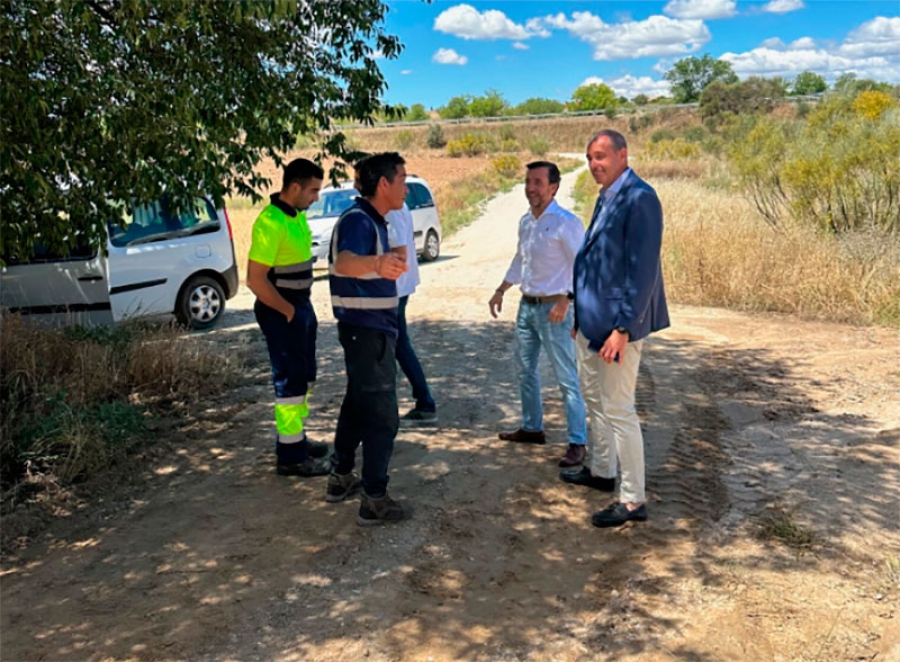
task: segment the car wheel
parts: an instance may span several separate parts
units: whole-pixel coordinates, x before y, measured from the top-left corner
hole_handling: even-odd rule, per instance
[[[193,330],[205,330],[211,328],[218,322],[225,310],[225,296],[221,285],[213,278],[206,276],[193,276],[183,287],[176,305],[175,314],[180,324]]]
[[[426,235],[422,256],[422,261],[429,262],[436,260],[440,253],[440,240],[436,232],[432,229],[429,229]]]

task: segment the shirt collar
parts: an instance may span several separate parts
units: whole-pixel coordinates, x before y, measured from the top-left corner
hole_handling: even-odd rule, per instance
[[[610,186],[603,190],[604,198],[607,200],[613,197],[621,189],[631,172],[631,168],[627,168]]]
[[[361,209],[369,215],[372,219],[381,224],[387,226],[386,220],[375,208],[368,200],[360,196],[356,198],[356,202]]]
[[[275,206],[283,212],[289,217],[293,218],[298,215],[298,210],[294,207],[286,203],[280,199],[280,193],[275,193],[270,196],[271,204]]]
[[[553,213],[557,213],[559,206],[557,202],[554,197],[542,213],[541,217],[545,215]],[[529,207],[529,214],[534,220],[538,220],[540,217],[535,217],[531,209]]]

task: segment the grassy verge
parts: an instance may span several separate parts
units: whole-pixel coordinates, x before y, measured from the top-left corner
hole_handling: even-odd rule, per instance
[[[721,174],[711,180],[709,168],[680,168],[678,177],[648,178],[662,200],[666,226],[663,250],[663,271],[670,302],[721,307],[739,310],[793,313],[805,318],[859,324],[900,325],[900,238],[875,233],[858,232],[836,237],[799,224],[788,224],[776,231],[765,223],[748,200],[728,189]],[[574,194],[583,220],[588,223],[597,187],[588,171],[579,177]],[[663,171],[651,162],[638,167],[639,173]],[[683,176],[696,171],[696,178]]]
[[[67,330],[38,328],[17,316],[5,316],[0,327],[0,474],[4,513],[22,501],[46,490],[59,491],[98,476],[144,446],[151,417],[164,418],[177,417],[188,411],[188,404],[216,395],[234,382],[239,374],[240,357],[224,355],[208,341],[186,334],[173,327],[122,326],[115,329]]]

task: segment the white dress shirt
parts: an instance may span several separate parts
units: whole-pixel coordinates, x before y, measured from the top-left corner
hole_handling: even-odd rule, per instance
[[[504,280],[513,284],[520,284],[523,294],[539,297],[550,296],[566,293],[572,290],[574,259],[582,244],[585,232],[583,224],[578,217],[562,207],[553,199],[537,220],[530,210],[520,219],[518,248]]]
[[[396,282],[399,297],[408,296],[414,292],[420,281],[419,270],[414,234],[414,223],[409,207],[405,203],[401,209],[391,211],[385,216],[388,226],[388,234],[389,244],[391,248],[407,246],[407,271],[400,276]]]

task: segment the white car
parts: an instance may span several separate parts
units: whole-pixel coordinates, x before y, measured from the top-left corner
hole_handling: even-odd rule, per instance
[[[315,259],[315,269],[328,269],[328,256],[333,230],[341,214],[352,205],[359,193],[353,186],[353,182],[345,182],[337,187],[324,187],[319,195],[319,200],[307,209],[306,216],[312,235],[312,252]],[[417,254],[426,262],[435,260],[439,256],[442,236],[441,224],[431,189],[422,178],[411,175],[406,180],[408,191],[406,202],[412,214]]]
[[[167,213],[161,202],[141,207],[108,224],[106,255],[96,247],[77,248],[69,256],[54,255],[38,244],[35,256],[27,262],[8,262],[0,270],[0,307],[53,324],[108,324],[138,317],[173,313],[184,326],[199,330],[211,328],[222,318],[226,301],[237,293],[239,280],[229,219],[224,209],[217,209],[209,198],[195,198],[193,207],[179,214]]]

